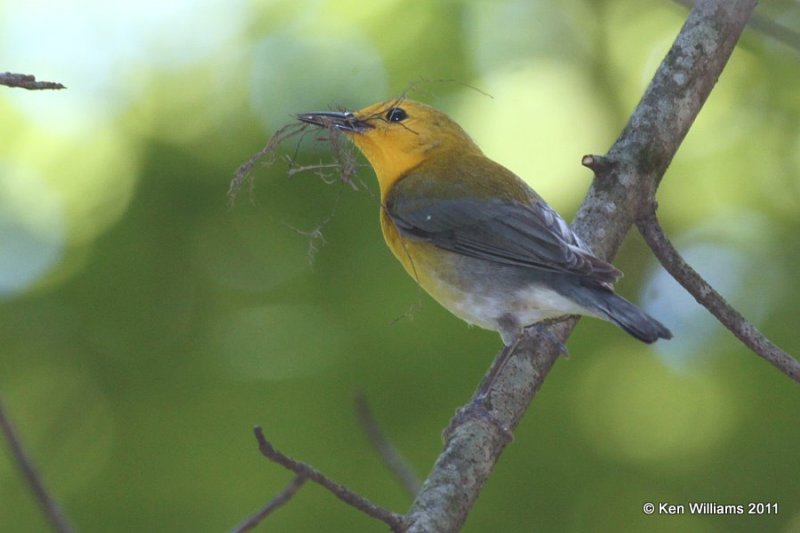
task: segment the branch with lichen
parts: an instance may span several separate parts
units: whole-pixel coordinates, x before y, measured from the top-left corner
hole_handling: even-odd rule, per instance
[[[573,223],[573,229],[603,259],[612,259],[632,225],[653,203],[656,190],[669,164],[724,68],[756,4],[756,0],[698,0],[620,136],[603,159],[608,169],[602,179],[595,179]],[[460,529],[507,442],[503,429],[511,431],[516,427],[559,355],[558,343],[546,342],[551,338],[565,340],[578,320],[571,318],[545,328],[536,328],[520,343],[514,355],[500,372],[488,394],[488,418],[468,417],[451,429],[449,439],[406,517],[409,532],[456,531]]]
[[[612,259],[628,231],[637,221],[648,239],[647,228],[652,228],[651,216],[657,189],[666,170],[724,68],[756,4],[756,0],[698,0],[620,136],[605,156],[585,156],[582,163],[595,172],[595,179],[573,223],[573,230],[603,259]],[[554,323],[530,328],[516,347],[514,354],[499,371],[482,398],[475,397],[462,411],[471,416],[457,416],[448,428],[445,446],[406,515],[401,517],[404,530],[409,532],[456,531],[460,529],[513,432],[560,354],[563,344],[577,322],[578,318],[565,318]],[[797,362],[789,357],[785,372],[794,378]],[[658,256],[663,247],[652,246]]]

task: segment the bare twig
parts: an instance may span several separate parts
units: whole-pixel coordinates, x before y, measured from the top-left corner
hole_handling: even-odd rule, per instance
[[[18,434],[3,405],[0,400],[0,428],[8,444],[13,460],[20,469],[27,484],[34,495],[52,530],[58,533],[71,533],[73,530],[63,512],[58,504],[49,493],[25,449]]]
[[[16,87],[31,90],[54,90],[67,89],[63,84],[57,82],[37,81],[35,77],[36,76],[16,73],[4,72],[6,73],[0,73],[0,85],[4,85],[10,87]]]
[[[610,169],[607,179],[596,179],[579,211],[573,226],[577,234],[603,259],[612,258],[636,218],[651,204],[661,178],[722,71],[755,5],[756,0],[698,0],[621,135],[606,155]],[[542,330],[531,329],[496,378],[483,403],[487,416],[466,417],[454,426],[445,447],[406,516],[409,533],[436,531],[458,531],[461,527],[508,441],[504,433],[515,429],[560,352],[556,339],[563,342],[576,323],[576,319],[568,319]]]
[[[421,483],[406,460],[400,454],[387,438],[381,430],[372,412],[364,395],[359,393],[354,398],[355,409],[358,420],[372,445],[383,462],[397,479],[412,499],[418,493]]]
[[[598,155],[586,155],[582,157],[581,164],[594,172],[596,178],[601,179],[609,175],[614,166],[614,161]]]
[[[755,13],[749,23],[751,28],[780,42],[796,51],[800,51],[800,33],[767,17],[756,14]]]
[[[642,217],[635,223],[647,243],[666,270],[702,305],[707,309],[727,328],[749,348],[795,381],[800,382],[800,363],[773,343],[735,309],[688,264],[684,260],[665,235],[653,210]]]
[[[304,476],[298,475],[277,495],[258,511],[246,519],[232,530],[230,533],[243,533],[253,529],[269,515],[274,511],[288,502],[302,486],[306,480]]]
[[[800,33],[775,21],[770,18],[760,14],[754,13],[748,23],[748,27],[780,42],[796,51],[800,51]],[[677,3],[691,8],[694,4],[694,0],[672,0]]]
[[[298,475],[308,479],[322,486],[342,501],[368,515],[387,524],[395,532],[403,531],[403,524],[401,516],[375,504],[340,484],[334,482],[317,470],[309,465],[292,459],[276,449],[266,439],[261,428],[257,425],[253,430],[261,452],[267,459],[284,467]]]
[[[598,174],[573,224],[574,230],[602,258],[612,258],[631,226],[654,200],[655,193],[665,171],[721,73],[755,5],[756,0],[697,0],[696,4],[621,135],[605,156],[584,158],[584,165],[596,170]],[[255,431],[263,454],[270,459],[326,487],[339,498],[369,515],[381,519],[396,531],[421,532],[460,530],[511,435],[563,348],[563,343],[577,322],[576,318],[567,318],[553,324],[529,329],[512,356],[499,370],[487,391],[475,398],[450,427],[445,448],[418,493],[408,513],[403,517],[380,508],[325,477],[312,468],[277,452],[264,438],[259,428]]]

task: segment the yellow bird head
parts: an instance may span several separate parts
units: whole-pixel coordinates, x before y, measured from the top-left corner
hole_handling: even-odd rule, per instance
[[[462,154],[481,154],[480,149],[463,129],[445,114],[425,104],[406,99],[394,99],[373,104],[355,112],[321,112],[300,114],[297,118],[304,122],[325,127],[333,127],[347,134],[367,159],[376,172],[382,193],[388,191],[396,180],[427,159],[452,151]]]

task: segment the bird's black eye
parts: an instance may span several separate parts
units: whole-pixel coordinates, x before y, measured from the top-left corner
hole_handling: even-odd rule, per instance
[[[396,107],[389,110],[386,115],[386,119],[391,122],[400,122],[407,118],[407,114],[402,108]]]

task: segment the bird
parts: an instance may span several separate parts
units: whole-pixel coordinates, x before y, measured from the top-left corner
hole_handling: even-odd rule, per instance
[[[374,169],[380,190],[380,223],[386,244],[411,277],[447,310],[469,324],[498,332],[506,348],[514,347],[528,326],[567,315],[591,316],[611,322],[645,344],[673,337],[664,325],[615,292],[612,284],[623,274],[611,264],[597,257],[561,216],[523,180],[507,168],[487,157],[462,127],[441,110],[404,97],[381,101],[357,111],[323,111],[297,114],[298,121],[342,132],[350,139]]]

